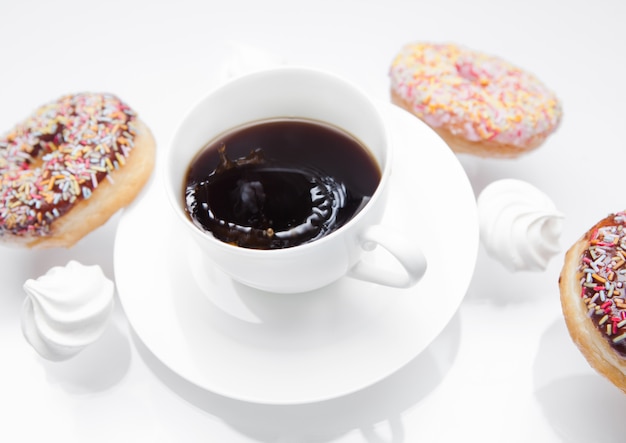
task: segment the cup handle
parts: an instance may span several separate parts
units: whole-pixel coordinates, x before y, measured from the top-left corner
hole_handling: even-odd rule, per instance
[[[407,241],[394,231],[380,225],[374,225],[367,228],[361,235],[361,247],[366,251],[372,251],[376,246],[380,246],[387,250],[397,261],[404,272],[398,272],[388,269],[360,260],[352,267],[348,274],[350,277],[382,285],[399,288],[409,288],[418,282],[424,276],[427,266],[426,258],[419,248]]]

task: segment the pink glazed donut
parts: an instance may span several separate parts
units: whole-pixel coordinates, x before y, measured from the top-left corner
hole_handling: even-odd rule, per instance
[[[557,128],[563,115],[559,99],[547,87],[531,74],[516,67],[501,59],[451,44],[412,43],[404,46],[394,59],[390,69],[391,91],[392,102],[414,114],[437,132],[455,152],[472,154],[483,157],[513,158],[539,147]]]

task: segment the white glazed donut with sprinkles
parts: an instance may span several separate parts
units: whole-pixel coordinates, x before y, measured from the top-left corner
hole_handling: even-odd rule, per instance
[[[39,108],[29,117],[0,138],[0,241],[6,244],[34,247],[70,247],[92,230],[103,224],[119,209],[132,201],[146,182],[154,167],[155,145],[152,134],[131,108],[114,95],[106,93],[81,93],[64,96]]]
[[[395,57],[389,70],[392,102],[414,114],[437,132],[455,152],[485,157],[513,158],[540,146],[558,127],[562,116],[561,106],[557,96],[533,75],[501,59],[452,44],[438,44],[417,42],[405,45]]]

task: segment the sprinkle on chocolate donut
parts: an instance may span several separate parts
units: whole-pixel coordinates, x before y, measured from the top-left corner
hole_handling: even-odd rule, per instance
[[[513,156],[538,146],[558,127],[562,112],[557,97],[531,74],[516,67],[501,59],[451,44],[412,43],[403,47],[393,61],[390,70],[391,88],[393,101],[411,112],[437,131],[443,130],[453,138],[460,139],[463,146],[456,149],[456,139],[449,143],[455,151],[490,156]],[[502,155],[494,148],[501,147],[512,150]],[[491,151],[479,152],[486,144],[491,144]]]
[[[90,199],[95,190],[105,181],[113,182],[112,173],[124,166],[135,145],[138,125],[135,112],[114,95],[84,93],[73,95],[67,95],[38,109],[25,121],[17,125],[0,139],[0,237],[44,237],[49,235],[54,223],[72,209],[78,202]]]
[[[559,278],[560,299],[565,322],[571,338],[591,366],[598,372],[626,393],[626,210],[604,217],[582,235],[566,252],[563,266]]]
[[[581,303],[584,303],[587,314],[596,327],[618,353],[626,357],[626,212],[621,212],[606,219],[594,227],[588,240],[589,245],[581,257],[578,271],[580,275]]]

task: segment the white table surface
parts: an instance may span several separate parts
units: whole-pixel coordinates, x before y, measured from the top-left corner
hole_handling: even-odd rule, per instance
[[[160,150],[168,143],[181,116],[200,96],[219,83],[234,44],[253,46],[275,55],[283,61],[328,69],[352,80],[376,98],[388,100],[387,68],[396,51],[409,40],[453,41],[500,56],[535,73],[562,98],[565,116],[560,128],[541,149],[515,161],[462,159],[476,195],[490,182],[504,177],[527,180],[548,194],[566,217],[561,242],[564,251],[599,218],[625,207],[622,188],[626,158],[624,131],[626,118],[625,3],[618,0],[430,1],[319,0],[315,2],[275,1],[115,1],[105,2],[2,0],[0,7],[0,129],[3,133],[39,105],[64,93],[86,90],[115,92],[138,110],[155,134]],[[103,338],[73,360],[56,364],[41,359],[21,336],[20,319],[24,282],[72,259],[99,266],[113,280],[113,244],[119,214],[72,249],[39,251],[0,249],[0,441],[110,442],[115,441],[188,442],[443,442],[458,441],[617,442],[626,440],[625,396],[591,369],[570,340],[561,314],[557,282],[564,254],[557,255],[543,273],[510,272],[480,249],[475,274],[462,305],[442,334],[420,356],[385,380],[352,395],[320,403],[295,406],[267,406],[231,400],[194,387],[161,364],[133,334],[119,305]]]

